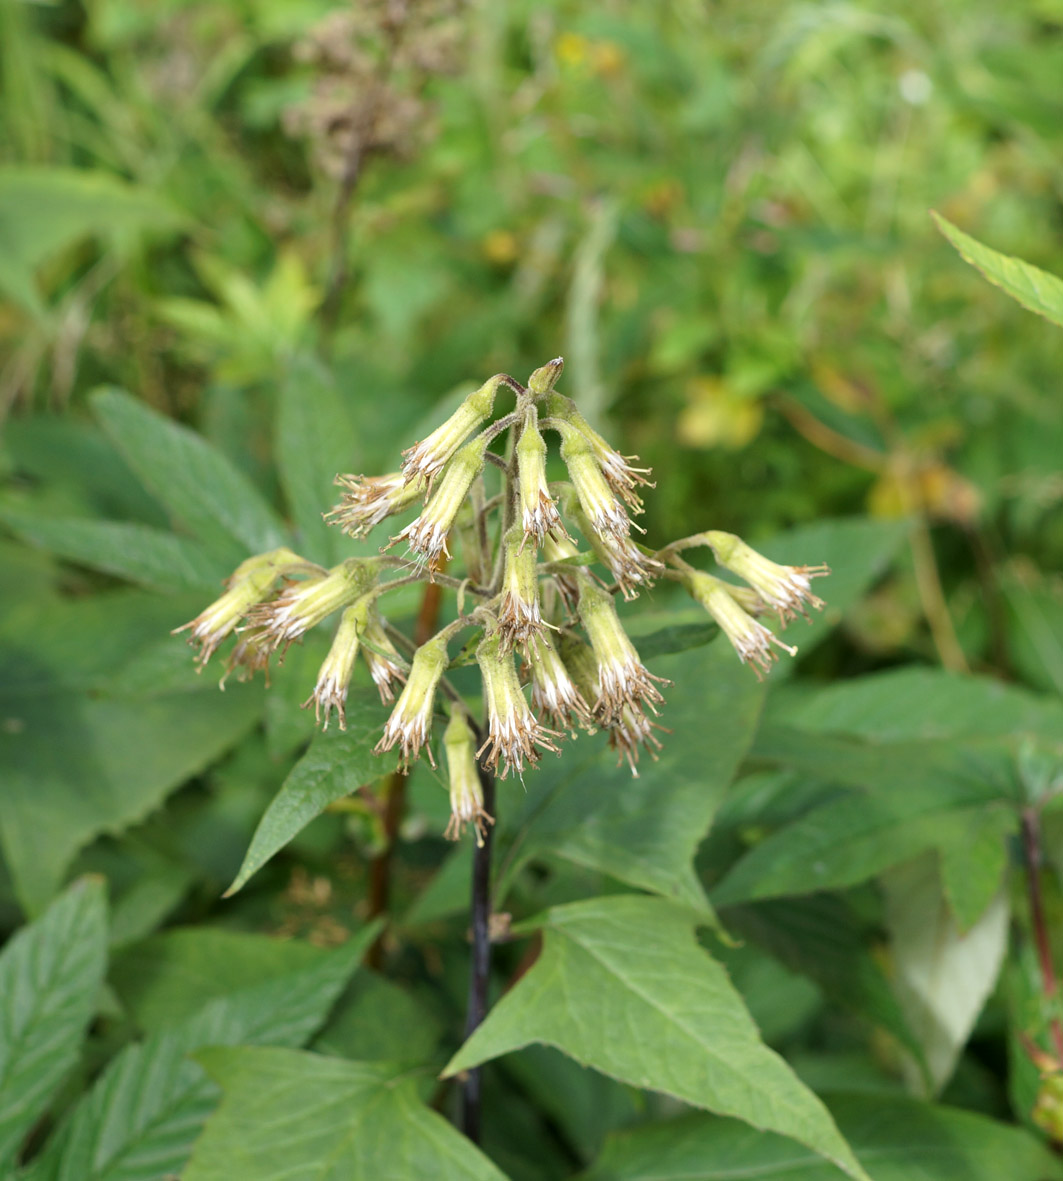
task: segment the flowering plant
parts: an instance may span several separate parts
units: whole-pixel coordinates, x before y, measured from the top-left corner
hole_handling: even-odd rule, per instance
[[[647,671],[616,609],[615,598],[632,599],[660,579],[676,580],[705,609],[759,678],[768,672],[779,650],[796,653],[760,620],[772,612],[782,626],[824,603],[812,592],[811,581],[829,572],[826,566],[781,566],[758,554],[735,535],[710,529],[654,549],[633,539],[651,472],[612,447],[581,415],[574,401],[556,391],[564,361],[558,357],[533,372],[526,385],[503,373],[490,378],[432,433],[403,452],[400,470],[383,476],[337,475],[343,496],[325,519],[356,539],[420,501],[421,510],[375,557],[347,559],[328,571],[284,548],[246,560],[230,577],[226,594],[185,627],[204,664],[230,633],[239,633],[225,672],[246,678],[331,615],[341,616],[333,642],[308,701],[324,728],[334,714],[343,730],[347,692],[358,652],[362,652],[383,700],[392,702],[397,683],[404,685],[375,750],[381,754],[398,748],[403,770],[424,751],[433,766],[432,737],[438,697],[446,697],[451,717],[446,740],[453,812],[448,834],[456,837],[470,820],[480,845],[492,820],[470,770],[468,734],[478,734],[475,755],[483,772],[520,775],[577,730],[606,730],[611,745],[637,776],[640,749],[655,758],[661,743],[654,733],[666,681]],[[456,592],[456,617],[418,647],[385,620],[379,601],[391,591],[418,580],[435,583]],[[462,629],[480,629],[475,658],[481,672],[486,719],[482,725],[447,679],[450,643]],[[720,567],[743,580],[742,586],[694,568],[680,554],[697,547],[710,549]],[[549,481],[545,432],[557,435],[568,480]],[[458,537],[466,570],[460,578],[451,568],[451,538]],[[513,394],[514,408],[493,418],[498,393]],[[504,435],[508,437],[503,454],[491,448]],[[521,680],[531,684],[531,704],[524,697]],[[405,556],[388,552],[405,542]]]

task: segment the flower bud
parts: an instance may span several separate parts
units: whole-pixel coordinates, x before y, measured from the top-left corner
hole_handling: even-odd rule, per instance
[[[631,522],[606,481],[589,441],[578,429],[561,421],[558,426],[562,438],[561,455],[567,467],[581,507],[594,533],[625,538],[630,534]]]
[[[483,468],[487,442],[482,436],[468,444],[454,456],[422,512],[415,520],[391,540],[390,545],[405,539],[419,566],[427,566],[430,572],[438,571],[442,563],[442,557],[450,558],[447,537],[455,518],[465,502],[472,484]]]
[[[417,758],[421,749],[425,747],[431,766],[436,766],[429,744],[435,696],[439,682],[448,664],[446,633],[441,633],[418,648],[414,655],[407,682],[384,728],[383,735],[375,748],[375,753],[383,753],[400,744],[402,765],[405,769]]]
[[[483,679],[484,696],[488,712],[489,736],[476,755],[490,748],[485,766],[493,771],[497,770],[499,759],[504,760],[500,778],[506,778],[513,767],[522,777],[525,759],[534,766],[541,756],[540,748],[557,752],[558,748],[550,740],[561,735],[542,726],[535,717],[523,695],[512,658],[503,654],[499,634],[495,632],[487,635],[478,646],[476,656]]]
[[[499,634],[503,651],[509,651],[516,643],[532,646],[545,627],[541,614],[536,569],[536,549],[522,546],[522,534],[519,526],[514,526],[503,541],[504,553],[502,596],[498,614]]]
[[[564,367],[564,357],[557,357],[533,372],[529,378],[527,390],[533,395],[540,397],[550,392],[560,377]]]
[[[824,576],[831,572],[826,565],[812,566],[785,566],[777,564],[759,554],[734,534],[718,531],[708,531],[700,535],[703,542],[711,547],[718,562],[748,583],[769,608],[775,612],[783,624],[793,620],[798,612],[807,618],[806,604],[818,610],[824,608],[825,603],[811,592],[810,583],[813,578]]]
[[[716,621],[727,636],[743,663],[751,664],[758,679],[762,679],[778,656],[772,649],[772,644],[794,656],[798,648],[787,645],[760,623],[749,615],[731,594],[728,585],[715,577],[696,570],[686,570],[681,573],[681,581],[690,594]]]
[[[337,475],[334,482],[347,490],[343,495],[340,503],[323,516],[328,523],[338,525],[344,533],[356,538],[365,537],[372,528],[388,517],[402,511],[424,495],[428,483],[420,475],[409,480],[400,472],[378,477]]]
[[[546,477],[547,446],[537,426],[535,411],[533,406],[516,445],[521,521],[525,543],[529,538],[534,538],[537,545],[542,545],[547,534],[568,537],[549,489]]]
[[[468,823],[473,825],[477,846],[483,847],[487,826],[495,822],[485,810],[482,785],[475,755],[475,736],[463,714],[455,710],[446,729],[443,740],[449,777],[449,787],[452,815],[445,832],[447,839],[458,840]]]
[[[595,716],[606,726],[619,720],[625,704],[641,711],[644,705],[656,713],[656,705],[664,700],[654,683],[667,684],[666,680],[649,673],[640,661],[636,650],[623,628],[611,596],[584,577],[580,582],[579,617],[586,631],[598,665],[597,696],[594,706]]]
[[[403,452],[402,470],[407,481],[414,481],[419,477],[423,478],[430,489],[436,476],[444,467],[472,431],[482,425],[492,413],[497,388],[502,380],[502,375],[496,375],[467,397],[449,419],[426,438]]]
[[[174,630],[173,635],[190,629],[189,644],[201,646],[197,661],[201,669],[222,641],[236,628],[237,624],[268,597],[278,576],[300,571],[319,571],[319,567],[305,561],[289,549],[283,548],[252,557],[243,562],[225,582],[226,593],[192,621]]]
[[[372,585],[375,575],[375,562],[371,559],[348,559],[322,575],[289,585],[274,601],[260,604],[250,613],[249,619],[252,625],[263,629],[268,635],[273,648],[286,647],[336,611],[358,598]]]
[[[589,705],[578,689],[548,635],[543,635],[526,655],[532,685],[531,704],[534,712],[549,719],[552,724],[560,728],[591,727],[591,713]]]
[[[367,605],[363,600],[345,609],[340,618],[340,622],[328,654],[320,669],[314,692],[303,704],[304,709],[314,703],[316,723],[327,729],[331,712],[335,710],[341,732],[346,729],[345,705],[355,661],[360,645],[360,634],[364,629],[368,613]]]
[[[383,621],[374,607],[370,606],[366,623],[362,636],[362,650],[372,678],[377,687],[382,702],[387,703],[394,701],[393,683],[406,683],[407,676],[400,655],[387,634]]]

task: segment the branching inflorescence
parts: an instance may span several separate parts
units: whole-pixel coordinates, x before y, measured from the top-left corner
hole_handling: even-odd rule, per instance
[[[657,758],[656,716],[667,682],[645,669],[616,609],[616,595],[630,599],[662,577],[679,582],[707,612],[759,678],[768,672],[779,650],[796,653],[759,620],[774,613],[781,627],[824,603],[811,592],[811,579],[830,573],[825,566],[783,566],[764,558],[733,534],[708,530],[651,550],[632,537],[651,471],[613,449],[555,387],[564,363],[560,357],[533,372],[526,387],[507,375],[496,375],[468,397],[443,425],[403,453],[400,471],[382,476],[337,475],[343,498],[324,518],[352,537],[363,538],[378,524],[420,503],[420,511],[383,549],[405,543],[407,554],[348,559],[329,571],[284,548],[248,559],[229,577],[225,594],[186,626],[202,666],[231,633],[239,635],[225,673],[248,678],[329,616],[340,617],[334,640],[309,700],[323,728],[335,714],[341,730],[356,658],[361,653],[384,702],[395,702],[376,749],[379,754],[397,748],[404,769],[423,752],[434,767],[432,740],[441,696],[448,698],[450,719],[444,736],[453,814],[448,836],[471,824],[479,841],[492,821],[484,809],[476,763],[502,777],[522,773],[578,729],[607,731],[611,745],[637,776],[640,749]],[[382,617],[377,602],[395,588],[426,579],[456,591],[457,616],[416,650]],[[446,675],[451,664],[450,643],[464,629],[479,629],[475,657],[482,679],[486,722],[482,730]],[[744,582],[742,586],[698,569],[680,555],[696,546],[710,549],[718,565]],[[548,433],[557,435],[568,480],[548,481]],[[445,572],[458,538],[468,577]],[[500,389],[516,396],[514,408],[498,418],[493,414]],[[394,640],[414,651],[407,662]]]

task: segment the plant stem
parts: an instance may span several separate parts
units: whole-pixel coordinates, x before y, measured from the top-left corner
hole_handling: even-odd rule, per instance
[[[1022,814],[1022,832],[1026,866],[1027,887],[1030,905],[1032,927],[1042,978],[1042,993],[1046,1001],[1054,1006],[1058,992],[1058,986],[1054,966],[1040,883],[1041,850],[1038,813],[1032,808],[1025,808]],[[1058,1060],[1063,1064],[1063,1025],[1058,1017],[1050,1018],[1049,1027]]]
[[[471,895],[471,942],[470,973],[465,1034],[466,1040],[482,1022],[487,1012],[490,963],[491,873],[491,858],[494,828],[486,824],[482,844],[474,846]],[[461,1127],[466,1136],[475,1143],[480,1143],[482,1086],[482,1068],[478,1067],[469,1071],[462,1088]],[[485,810],[496,819],[495,780],[493,773],[480,765],[478,769],[481,783]]]

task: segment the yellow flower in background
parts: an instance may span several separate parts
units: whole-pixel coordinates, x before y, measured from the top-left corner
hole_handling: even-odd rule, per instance
[[[723,378],[711,376],[693,378],[686,387],[686,405],[679,415],[676,430],[679,441],[689,447],[720,447],[737,450],[749,444],[759,433],[763,420],[763,408],[760,400],[738,394]]]

